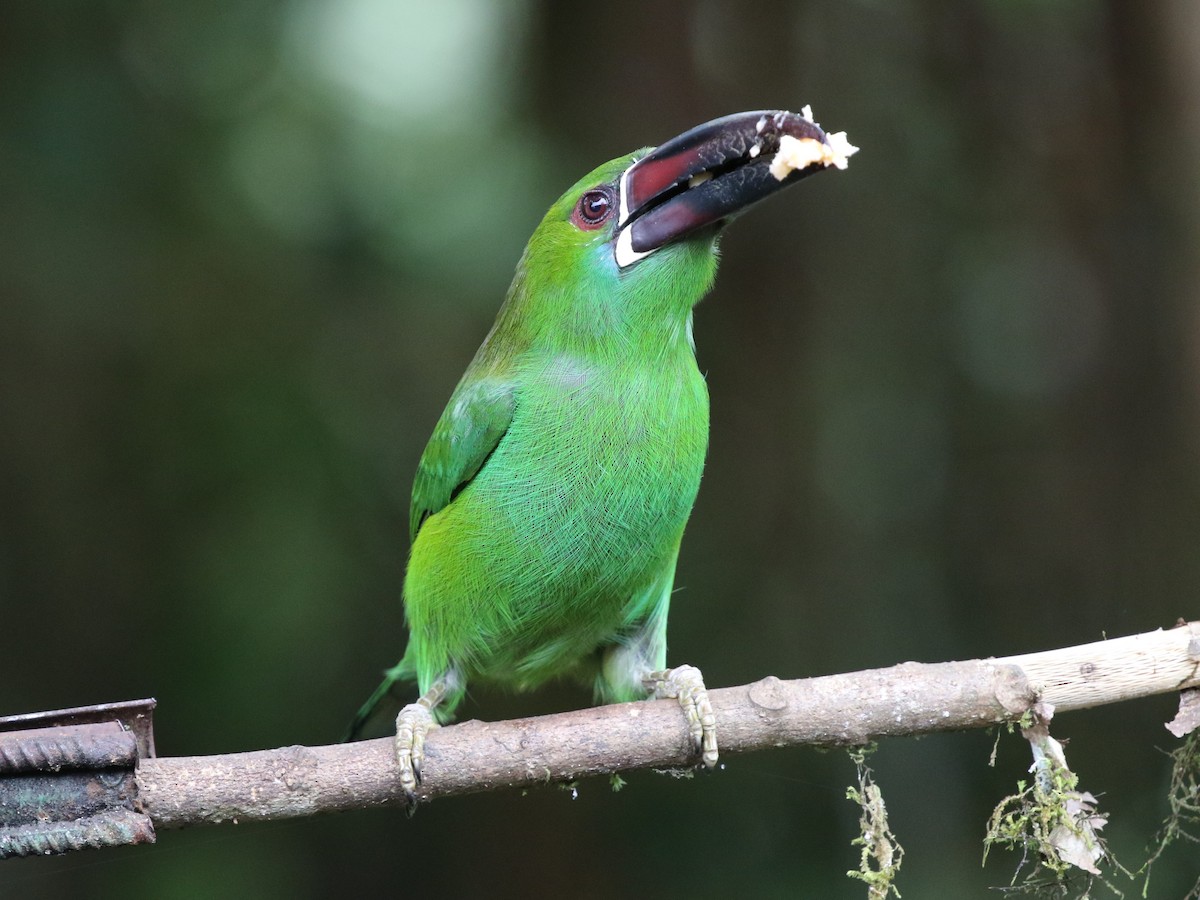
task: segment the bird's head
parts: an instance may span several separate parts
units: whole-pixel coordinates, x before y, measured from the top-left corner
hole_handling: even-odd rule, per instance
[[[828,166],[845,167],[846,157],[855,152],[842,135],[825,135],[807,108],[800,114],[778,111],[756,111],[727,116],[699,126],[652,149],[645,149],[603,164],[572,186],[550,209],[529,242],[518,276],[541,297],[570,295],[557,308],[572,307],[600,315],[576,315],[582,323],[592,319],[601,329],[629,317],[685,315],[710,287],[716,268],[716,239],[723,225],[763,198]]]

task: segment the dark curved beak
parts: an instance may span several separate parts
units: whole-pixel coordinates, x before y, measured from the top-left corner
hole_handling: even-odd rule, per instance
[[[771,165],[785,136],[832,146],[807,109],[804,114],[770,110],[740,113],[710,121],[662,144],[629,167],[622,176],[616,259],[622,268],[691,232],[729,219],[773,193],[832,164],[816,159],[798,168],[780,170],[781,178],[772,173]]]

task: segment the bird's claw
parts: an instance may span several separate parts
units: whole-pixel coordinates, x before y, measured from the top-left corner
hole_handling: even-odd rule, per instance
[[[396,719],[395,751],[401,787],[407,798],[410,810],[415,807],[417,787],[420,783],[426,737],[429,731],[439,727],[430,707],[423,699],[402,708]]]
[[[713,768],[718,760],[716,720],[700,670],[692,665],[684,665],[671,669],[650,673],[644,680],[645,686],[658,698],[674,698],[678,700],[686,718],[694,747],[699,752],[706,767]]]

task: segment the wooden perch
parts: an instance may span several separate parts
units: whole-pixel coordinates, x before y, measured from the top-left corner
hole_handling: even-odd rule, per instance
[[[1173,628],[1067,648],[996,659],[931,664],[905,663],[888,668],[790,681],[769,676],[752,684],[710,691],[723,759],[739,752],[805,744],[824,746],[862,745],[878,738],[985,727],[1018,719],[1039,699],[1063,712],[1200,686],[1200,621]],[[560,781],[645,767],[686,767],[694,763],[683,718],[675,700],[625,703],[547,716],[490,723],[471,721],[438,729],[428,736],[421,799]],[[298,746],[215,756],[143,759],[136,773],[139,803],[157,828],[293,817],[405,802],[398,785],[391,738],[317,747]]]

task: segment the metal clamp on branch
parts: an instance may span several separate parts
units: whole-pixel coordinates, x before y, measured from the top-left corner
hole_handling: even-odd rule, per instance
[[[136,767],[139,759],[154,755],[152,724],[153,700],[140,700],[0,718],[0,859],[31,855],[47,855],[81,849],[126,844],[154,843],[155,837],[152,820],[140,810],[137,797]]]

